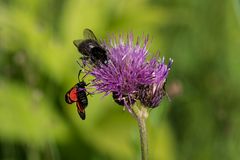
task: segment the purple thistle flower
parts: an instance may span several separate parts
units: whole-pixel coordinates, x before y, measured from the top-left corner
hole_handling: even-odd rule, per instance
[[[166,93],[165,88],[166,80],[172,64],[174,60],[170,59],[167,65],[164,62],[164,58],[154,57],[148,61],[147,58],[149,54],[147,47],[148,41],[148,36],[143,36],[141,40],[139,36],[135,43],[134,41],[133,34],[128,34],[125,38],[122,34],[118,37],[112,37],[108,43],[106,42],[99,44],[96,37],[90,29],[84,29],[84,35],[87,39],[83,41],[74,41],[75,46],[77,47],[82,56],[82,66],[79,62],[79,64],[84,70],[85,74],[84,77],[89,74],[93,76],[90,85],[96,89],[93,93],[105,93],[105,96],[112,93],[113,100],[118,104],[126,107],[131,115],[137,120],[140,132],[141,150],[141,155],[142,159],[148,159],[148,150],[146,126],[146,120],[148,116],[148,108],[154,108],[158,106]]]
[[[139,99],[143,105],[152,108],[154,108],[158,106],[164,96],[166,95],[165,86],[168,73],[173,62],[172,58],[171,60],[170,58],[168,65],[165,65],[164,62],[164,57],[163,60],[161,62],[157,62],[157,60],[153,59],[150,61],[149,65],[150,69],[153,69],[153,83],[147,85],[143,85],[139,87]]]
[[[114,101],[121,105],[125,105],[128,109],[138,99],[144,106],[152,108],[158,106],[158,105],[165,94],[165,90],[164,88],[167,77],[169,71],[173,61],[170,59],[168,65],[164,64],[164,57],[160,62],[157,58],[154,58],[149,61],[146,60],[146,58],[149,53],[147,48],[148,40],[148,36],[144,37],[141,42],[139,36],[135,44],[134,41],[133,34],[129,34],[126,38],[121,35],[117,38],[115,37],[111,39],[109,43],[104,43],[106,50],[108,50],[108,57],[109,59],[107,65],[92,67],[90,74],[95,77],[91,84],[95,87],[97,92],[101,93],[105,93],[105,95],[112,93]],[[126,41],[124,43],[124,38]]]

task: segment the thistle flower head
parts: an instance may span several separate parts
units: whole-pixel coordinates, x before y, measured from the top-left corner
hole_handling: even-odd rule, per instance
[[[148,36],[143,37],[143,39],[138,38],[134,44],[133,34],[128,34],[126,38],[121,35],[117,38],[115,37],[111,39],[109,43],[104,43],[105,47],[108,52],[108,57],[109,59],[107,65],[103,65],[95,67],[93,67],[90,73],[94,78],[92,84],[98,92],[107,94],[113,93],[113,98],[117,104],[128,106],[133,104],[137,100],[138,100],[147,107],[156,107],[160,102],[160,101],[165,94],[164,85],[172,62],[171,58],[168,65],[164,64],[164,58],[160,59],[162,60],[157,59],[158,57],[153,58],[148,62],[146,58],[149,53],[147,48],[148,40]]]
[[[126,107],[131,115],[137,120],[139,128],[140,134],[142,157],[142,159],[147,159],[148,153],[146,127],[145,121],[148,116],[148,108],[153,108],[157,107],[166,93],[165,88],[166,80],[172,64],[174,60],[170,59],[167,65],[164,62],[164,58],[154,57],[148,61],[147,58],[149,52],[147,48],[148,40],[148,36],[138,37],[135,43],[132,33],[125,36],[121,35],[118,37],[112,37],[109,42],[98,43],[97,39],[91,30],[85,29],[83,33],[87,39],[83,41],[74,41],[75,46],[77,47],[82,56],[81,58],[83,66],[79,63],[80,67],[86,69],[84,77],[89,74],[93,76],[93,79],[90,84],[97,90],[93,93],[105,93],[105,96],[111,94],[114,101],[118,104]],[[86,118],[85,117],[84,107],[82,110],[78,110],[82,119]],[[77,98],[78,103],[82,102],[82,97]],[[87,90],[84,90],[84,98],[86,98],[86,94]],[[71,100],[66,99],[67,102],[71,103]],[[134,104],[136,102],[140,102],[142,105],[138,103]],[[92,94],[89,91],[88,94]],[[85,100],[87,103],[87,99],[83,99]],[[77,107],[81,109],[81,106]],[[85,86],[88,85],[84,83]]]

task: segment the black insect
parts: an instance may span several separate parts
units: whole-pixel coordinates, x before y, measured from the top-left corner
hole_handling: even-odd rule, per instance
[[[118,96],[117,92],[112,92],[112,96],[114,101],[118,104],[122,106],[124,106],[124,99],[119,99],[119,94]]]
[[[136,100],[134,98],[127,96],[129,95],[123,95],[120,99],[120,95],[116,92],[112,92],[112,95],[113,99],[117,104],[122,106],[127,105],[133,105],[134,104]]]
[[[89,29],[84,29],[83,33],[84,39],[85,40],[74,40],[73,42],[74,44],[77,48],[79,52],[83,55],[82,59],[86,61],[89,61],[91,65],[92,64],[99,66],[101,64],[105,64],[105,66],[108,62],[108,58],[107,53],[108,53],[107,49],[100,45],[96,37],[93,32]]]
[[[88,103],[87,95],[86,91],[87,92],[85,88],[87,85],[84,80],[80,81],[79,79],[79,83],[78,83],[71,88],[65,95],[65,99],[66,103],[71,104],[75,102],[76,102],[77,110],[78,113],[81,119],[84,120],[86,118],[85,109],[87,107]],[[81,71],[80,69],[78,77],[80,76]]]

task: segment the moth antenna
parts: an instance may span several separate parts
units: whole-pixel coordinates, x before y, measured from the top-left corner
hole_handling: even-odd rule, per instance
[[[79,78],[82,70],[80,68],[78,75],[78,80],[80,83],[80,78]]]
[[[82,78],[83,79],[87,76],[87,72]],[[86,84],[89,85],[91,83]]]
[[[77,59],[76,61],[80,67],[80,68],[84,68],[84,65],[83,67]]]

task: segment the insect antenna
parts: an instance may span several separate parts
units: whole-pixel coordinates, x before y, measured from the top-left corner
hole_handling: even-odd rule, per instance
[[[80,69],[78,73],[78,80],[80,83],[80,75],[82,70]]]
[[[84,68],[84,66],[80,64],[80,63],[77,59],[76,61],[80,67],[80,68]]]
[[[80,81],[80,77],[82,70],[80,69],[78,73],[78,80],[79,82],[83,81],[83,80],[86,76],[87,74],[84,75],[81,79]],[[89,85],[91,83],[86,84]]]

